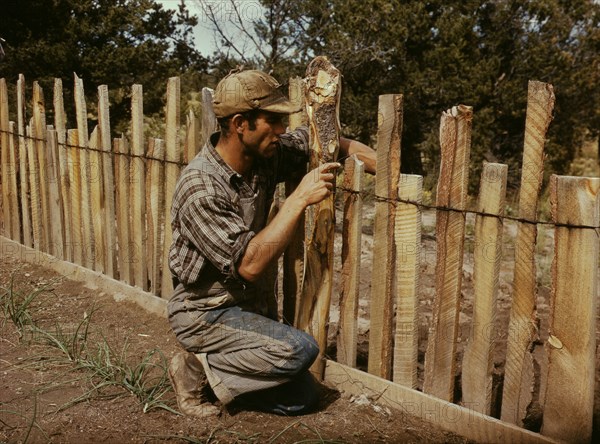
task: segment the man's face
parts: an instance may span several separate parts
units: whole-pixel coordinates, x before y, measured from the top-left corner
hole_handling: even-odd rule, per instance
[[[268,112],[260,112],[256,120],[254,129],[251,129],[248,121],[241,136],[241,139],[244,145],[245,153],[251,156],[266,158],[272,157],[275,153],[279,136],[285,132],[285,125],[284,120],[287,115]]]

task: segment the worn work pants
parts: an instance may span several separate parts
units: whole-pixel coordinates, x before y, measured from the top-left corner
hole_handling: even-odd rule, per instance
[[[192,309],[173,311],[169,310],[169,320],[178,340],[185,349],[196,354],[202,363],[210,385],[218,399],[226,404],[236,399],[246,406],[281,414],[300,414],[312,408],[317,400],[316,385],[308,370],[318,354],[318,347],[315,340],[308,334],[255,313],[245,311],[238,307],[230,307],[221,309],[203,310]]]

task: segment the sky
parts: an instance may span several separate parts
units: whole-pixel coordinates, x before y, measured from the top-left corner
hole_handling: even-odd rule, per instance
[[[204,13],[196,0],[185,0],[186,5],[190,13],[198,17],[199,23],[196,27],[195,32],[195,48],[205,56],[212,55],[216,48],[215,33],[208,18]],[[238,35],[239,40],[239,34],[233,25],[237,20],[230,0],[206,0],[205,4],[211,5],[218,21],[224,25],[225,31],[232,36]],[[239,11],[243,21],[249,23],[263,13],[259,0],[233,0]],[[178,9],[179,0],[155,0],[166,8],[176,10]]]

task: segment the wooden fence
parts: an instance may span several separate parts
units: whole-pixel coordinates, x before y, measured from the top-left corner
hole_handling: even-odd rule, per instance
[[[66,129],[61,80],[56,80],[53,93],[53,125],[46,122],[44,92],[34,81],[31,108],[26,107],[25,78],[19,76],[15,98],[9,98],[5,79],[0,79],[1,227],[3,236],[31,248],[96,271],[166,299],[173,289],[166,261],[171,238],[169,210],[177,176],[216,127],[209,88],[203,90],[203,125],[191,111],[181,125],[179,78],[170,78],[167,87],[165,134],[163,139],[144,137],[142,85],[133,85],[131,136],[111,139],[108,93],[106,86],[98,87],[98,125],[89,132],[83,81],[75,76],[74,86],[77,129]],[[534,406],[544,412],[540,436],[577,443],[591,440],[594,390],[600,211],[600,178],[551,176],[550,200],[555,242],[549,328],[541,336],[536,312],[535,253],[545,134],[553,112],[554,96],[551,85],[530,81],[518,217],[513,292],[501,410],[501,421],[525,426]],[[503,259],[501,245],[505,217],[506,165],[485,163],[475,211],[467,208],[467,190],[473,109],[462,104],[442,113],[440,129],[441,163],[435,203],[437,250],[435,292],[424,363],[423,392],[487,416],[492,413],[495,336],[499,266]],[[419,279],[423,185],[421,176],[400,174],[403,96],[395,94],[380,96],[371,297],[368,372],[407,388],[409,397],[417,390]],[[286,317],[313,334],[325,351],[333,264],[333,198],[307,211],[304,257],[296,247],[286,253],[283,312]],[[341,296],[337,348],[337,362],[355,375],[358,335],[357,322],[361,244],[364,164],[352,156],[345,161],[345,174],[337,192],[343,193]],[[336,126],[340,76],[324,61],[311,64],[311,82],[291,81],[293,100],[307,100],[313,164],[336,157],[338,130]],[[473,318],[462,362],[457,361],[457,350],[466,220],[467,213],[475,213]],[[540,336],[549,338],[544,345],[547,363],[542,372],[531,351]],[[329,140],[321,140],[317,130],[324,120],[333,128]],[[336,111],[325,120],[318,107]],[[313,369],[322,376],[324,359]],[[300,114],[291,117],[294,126],[303,120]],[[9,121],[10,103],[18,120]],[[460,372],[460,391],[455,385]],[[305,273],[301,275],[303,256]]]

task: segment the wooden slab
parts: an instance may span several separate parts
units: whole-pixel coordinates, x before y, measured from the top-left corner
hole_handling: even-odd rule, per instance
[[[313,373],[318,379],[322,379],[324,364],[324,355],[327,344],[327,330],[333,278],[334,198],[333,194],[319,203],[309,206],[306,211],[305,234],[305,269],[299,307],[297,327],[309,333],[316,339],[320,352],[311,369]],[[324,163],[336,160],[339,148],[339,103],[341,91],[341,74],[329,61],[326,57],[317,57],[308,65],[306,74],[307,80],[306,100],[309,123],[310,170]]]
[[[118,249],[118,271],[119,279],[133,286],[134,284],[131,258],[130,255],[130,209],[131,205],[130,194],[131,184],[129,148],[126,139],[122,137],[114,139],[115,164],[116,202],[116,217]]]
[[[4,78],[0,78],[0,149],[1,175],[0,179],[2,199],[2,218],[3,232],[5,236],[14,239],[14,227],[18,227],[18,208],[13,208],[13,201],[17,198],[10,193],[14,193],[16,188],[11,185],[13,176],[16,180],[16,166],[10,161],[9,134],[9,114],[8,95],[6,81]]]
[[[501,420],[522,426],[527,414],[527,410],[534,400],[534,371],[533,358],[530,352],[532,343],[538,339],[536,305],[536,295],[537,291],[536,280],[535,253],[537,234],[537,225],[519,222],[517,228],[517,236],[515,246],[515,258],[513,294],[508,333]],[[555,98],[552,86],[544,83],[530,81],[529,85],[522,171],[519,200],[519,218],[535,221],[537,214],[538,202],[543,176],[544,143],[547,130],[551,121]]]
[[[211,134],[217,131],[218,126],[215,114],[213,108],[213,89],[206,87],[202,87],[202,117],[201,140],[201,147],[205,144]]]
[[[423,391],[447,401],[453,402],[456,367],[456,350],[460,304],[465,226],[465,213],[443,210],[438,210],[436,217],[436,236],[437,244],[436,267],[436,290],[425,358],[425,373]],[[471,138],[472,108],[464,105],[459,105],[442,114],[440,129],[441,162],[436,199],[436,206],[462,210],[466,209]]]
[[[25,88],[25,80],[22,74],[20,74],[17,83],[17,127],[19,135],[18,142],[19,156],[20,184],[21,190],[20,194],[23,240],[23,244],[28,247],[33,247],[31,208],[29,188],[29,180],[28,147],[26,139],[26,111]]]
[[[343,182],[344,192],[344,212],[342,230],[342,253],[341,290],[339,306],[340,315],[338,327],[337,344],[337,362],[356,368],[358,333],[358,324],[357,320],[359,303],[362,223],[362,206],[363,202],[361,194],[363,186],[364,163],[355,156],[351,156],[345,161]]]
[[[8,159],[10,167],[8,177],[9,198],[11,213],[11,238],[18,242],[22,242],[22,229],[20,217],[19,200],[19,191],[17,183],[17,175],[19,172],[18,147],[16,140],[16,122],[10,121],[8,131]]]
[[[600,178],[570,177],[561,177],[553,175],[551,179],[551,208],[553,221],[559,224],[585,225],[595,227],[585,229],[557,226],[555,232],[555,246],[552,272],[553,282],[550,304],[550,337],[545,345],[549,355],[548,378],[546,388],[542,434],[571,443],[591,443],[593,419],[595,371],[597,294],[600,277],[598,271],[598,261],[600,250]]]
[[[40,231],[40,250],[52,254],[49,243],[49,231],[51,222],[49,211],[49,204],[47,168],[46,126],[45,109],[45,102],[42,88],[36,80],[33,84],[33,100],[32,104],[33,112],[33,121],[32,132],[34,139],[35,152],[37,159],[36,182],[39,188],[39,195],[38,193],[40,213],[39,216],[41,222]]]
[[[60,259],[65,259],[64,220],[63,201],[60,189],[60,169],[58,151],[58,138],[57,131],[53,129],[48,129],[46,138],[47,142],[47,152],[48,156],[47,171],[48,193],[49,199],[48,203],[49,215],[51,222],[49,229],[49,234],[50,250],[54,256]]]
[[[464,354],[462,368],[462,390],[463,406],[490,416],[492,404],[492,388],[494,364],[494,353],[497,335],[495,325],[496,320],[498,283],[501,259],[503,223],[500,217],[486,216],[477,214],[475,224],[474,273],[474,292],[472,324]],[[481,177],[480,190],[477,206],[478,213],[502,216],[504,212],[508,166],[496,163],[485,163]]]
[[[71,179],[69,174],[68,153],[68,149],[66,145],[67,140],[66,123],[66,116],[64,107],[62,83],[61,79],[56,78],[54,82],[54,94],[53,98],[55,129],[57,133],[59,171],[60,177],[60,191],[62,203],[64,230],[64,242],[65,246],[64,255],[64,259],[68,261],[73,261],[72,253],[73,249],[72,227],[71,224],[72,219],[71,212]]]
[[[82,184],[81,186],[83,168],[81,165],[81,151],[78,147],[78,131],[73,129],[67,130],[67,141],[68,147],[67,151],[69,171],[69,175],[71,183],[70,192],[71,206],[72,254],[73,262],[79,265],[84,265],[85,249],[83,243],[82,198]]]
[[[188,164],[202,148],[201,142],[200,125],[200,120],[195,115],[192,109],[190,109],[186,117],[186,133],[184,149],[184,163]]]
[[[165,218],[164,195],[164,178],[165,170],[164,163],[159,160],[149,160],[148,165],[146,181],[146,213],[148,240],[147,245],[147,259],[149,268],[148,273],[150,281],[150,292],[155,295],[160,295],[161,289],[163,254],[163,247],[162,230]],[[165,153],[164,141],[160,139],[149,139],[147,156],[158,159],[164,159]]]
[[[393,381],[411,388],[417,388],[418,342],[419,337],[417,316],[418,312],[420,258],[421,248],[421,209],[415,204],[421,204],[423,197],[423,176],[402,174],[399,181],[398,194],[400,201],[396,210],[395,231],[394,235],[397,279],[396,296],[396,324],[394,336],[393,361]]]
[[[32,245],[36,250],[41,251],[42,243],[42,218],[40,204],[39,175],[39,164],[35,149],[34,135],[32,131],[33,125],[33,119],[30,119],[30,122],[26,129],[26,138],[28,169],[28,176],[30,196],[32,228]]]
[[[388,379],[392,378],[393,336],[393,307],[396,289],[395,285],[396,273],[394,233],[396,206],[385,200],[376,200],[375,207],[373,246],[372,283],[371,287],[369,348],[368,369],[369,373]],[[398,182],[400,175],[401,138],[403,121],[403,96],[394,94],[379,96],[377,147],[377,164],[375,192],[378,197],[395,201],[398,195]]]

